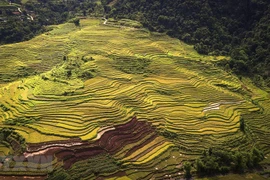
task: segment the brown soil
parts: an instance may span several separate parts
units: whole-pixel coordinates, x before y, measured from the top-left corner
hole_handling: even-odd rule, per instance
[[[138,121],[135,116],[132,120],[124,124],[114,126],[112,130],[104,132],[99,139],[93,142],[83,141],[79,138],[62,141],[55,141],[40,143],[32,144],[28,144],[27,151],[23,154],[24,158],[20,157],[16,159],[18,160],[28,161],[28,159],[35,159],[34,156],[51,156],[56,157],[58,162],[64,162],[64,168],[67,169],[69,168],[76,162],[90,158],[103,153],[108,153],[112,155],[120,151],[126,146],[130,144],[135,143],[146,137],[147,135],[152,134],[152,136],[146,139],[140,144],[131,148],[126,155],[129,155],[154,140],[157,136],[155,129],[150,125],[152,124],[142,121]],[[34,163],[39,163],[38,161]]]

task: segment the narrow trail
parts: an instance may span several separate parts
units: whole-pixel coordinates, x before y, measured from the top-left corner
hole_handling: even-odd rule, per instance
[[[30,157],[28,156],[40,155],[45,154],[48,150],[58,148],[64,148],[68,147],[79,146],[83,144],[82,142],[72,142],[68,143],[59,143],[44,145],[33,151],[29,150],[27,146],[27,150],[24,154],[25,158]]]
[[[34,19],[33,16],[32,16],[28,14],[27,14],[33,22]]]
[[[44,145],[34,151],[38,151],[46,149],[52,147],[70,147],[84,144],[81,142],[71,142],[69,143],[59,143]],[[27,147],[27,151],[31,151],[28,149]]]
[[[105,128],[101,128],[98,133],[96,138],[93,140],[97,140],[100,139],[102,135],[106,132],[113,130],[115,130],[115,127],[103,127]]]
[[[105,20],[103,24],[106,25],[108,21],[108,19],[104,18],[104,20]]]
[[[238,102],[222,102],[210,104],[209,106],[204,108],[203,111],[204,112],[206,112],[212,110],[219,110],[221,105],[234,104],[240,104],[246,101],[240,101]]]
[[[28,14],[27,15],[30,19],[31,21],[35,21],[34,20],[33,16],[32,16]],[[22,13],[21,8],[18,8],[18,10],[21,14]]]
[[[115,0],[111,1],[108,5],[108,6],[112,6],[116,4],[118,0]]]

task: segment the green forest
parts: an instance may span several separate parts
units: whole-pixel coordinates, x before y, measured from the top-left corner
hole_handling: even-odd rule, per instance
[[[94,0],[87,1],[83,0],[79,1],[62,1],[48,0],[28,1],[23,3],[19,0],[10,5],[4,4],[4,0],[0,6],[0,24],[0,44],[4,44],[24,41],[28,40],[41,33],[50,30],[45,26],[58,24],[63,23],[77,16],[82,15],[86,16],[90,14],[97,13],[99,8],[103,9],[101,5],[96,4]],[[16,8],[21,7],[22,11],[20,14]],[[28,17],[32,14],[33,19],[32,20]]]
[[[104,7],[110,17],[119,18],[130,18],[140,21],[146,27],[153,31],[161,32],[180,39],[189,44],[193,44],[195,49],[201,54],[214,55],[226,55],[231,56],[231,62],[218,63],[225,67],[229,67],[235,73],[241,76],[247,76],[252,77],[257,86],[270,86],[270,30],[270,1],[266,0],[229,0],[225,1],[219,0],[181,0],[175,1],[153,0],[119,0],[113,7],[109,6]],[[103,0],[104,5],[108,4],[111,0]]]

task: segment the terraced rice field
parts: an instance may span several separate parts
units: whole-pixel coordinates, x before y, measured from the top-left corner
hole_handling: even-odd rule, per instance
[[[71,23],[55,26],[53,30],[41,35],[29,41],[0,47],[1,66],[0,70],[2,86],[0,92],[0,126],[13,128],[18,133],[25,138],[28,148],[24,154],[24,158],[40,155],[54,155],[53,164],[56,168],[60,163],[75,179],[80,165],[92,165],[105,160],[112,163],[98,165],[104,169],[93,170],[80,176],[85,179],[93,179],[98,177],[108,179],[124,178],[135,179],[155,179],[178,178],[183,176],[182,162],[186,160],[194,159],[206,149],[219,146],[231,149],[245,149],[257,146],[263,149],[266,154],[270,153],[270,110],[269,93],[254,86],[246,79],[240,80],[235,76],[218,68],[214,63],[225,57],[200,56],[188,45],[162,34],[148,32],[147,30],[115,25],[109,22],[105,25],[101,21],[94,19],[81,20],[81,27],[77,28]],[[248,130],[246,134],[240,131],[239,122],[241,117],[245,119]],[[22,78],[16,74],[20,73],[22,69],[32,75]],[[0,154],[8,154],[7,146],[0,145]],[[45,162],[39,172],[46,173],[48,169]],[[164,136],[164,131],[174,134],[174,138]],[[23,117],[32,121],[22,122]]]

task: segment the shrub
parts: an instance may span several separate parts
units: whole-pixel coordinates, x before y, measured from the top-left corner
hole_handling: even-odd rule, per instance
[[[2,104],[0,104],[0,108],[1,107],[3,111],[6,111],[4,112],[11,110],[9,108]]]
[[[243,132],[245,132],[245,123],[243,118],[241,116],[240,121],[240,130]]]
[[[9,125],[20,125],[31,124],[37,121],[39,121],[40,118],[39,117],[31,116],[27,116],[23,117],[17,117],[12,119],[8,119],[4,121],[4,124]]]
[[[81,75],[79,75],[80,78],[85,79],[90,79],[94,77],[94,76],[91,72],[87,71],[84,71],[84,73],[83,71]]]
[[[199,158],[195,161],[195,166],[198,175],[206,175],[225,174],[231,172],[229,171],[234,171],[240,173],[244,173],[247,169],[251,169],[255,167],[258,167],[260,162],[264,159],[264,156],[262,152],[256,148],[254,148],[250,151],[249,152],[245,151],[233,151],[210,148],[208,151],[211,151],[207,154],[204,150],[203,156]]]
[[[80,26],[80,19],[76,18],[73,20],[73,22],[75,25],[76,26]]]
[[[183,167],[184,167],[185,174],[185,178],[189,179],[190,177],[191,179],[191,166],[190,162],[185,162]]]

